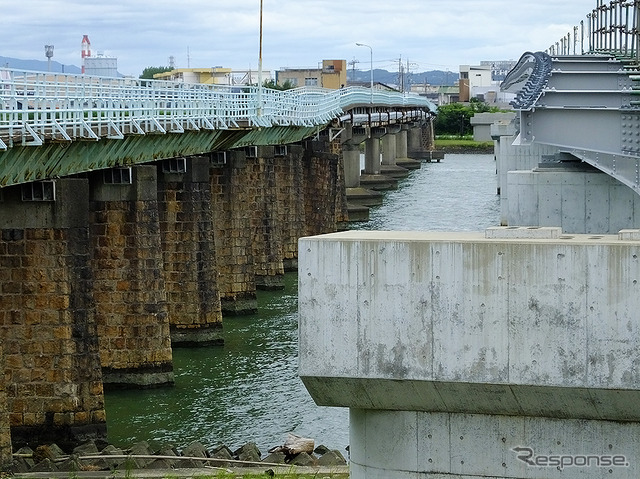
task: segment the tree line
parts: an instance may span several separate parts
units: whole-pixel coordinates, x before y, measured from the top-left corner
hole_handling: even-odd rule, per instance
[[[470,120],[476,113],[495,112],[501,111],[499,108],[490,106],[486,103],[474,98],[467,104],[459,103],[455,103],[439,106],[434,124],[435,135],[447,135],[464,136],[473,134],[473,129]]]

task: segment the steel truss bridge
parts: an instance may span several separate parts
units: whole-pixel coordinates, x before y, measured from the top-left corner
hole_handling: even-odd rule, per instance
[[[534,142],[556,146],[561,151],[555,161],[572,161],[581,160],[592,165],[630,187],[640,194],[640,1],[613,0],[609,1],[598,0],[596,7],[579,26],[545,52],[525,53],[503,82],[501,90],[517,94],[512,104],[519,113],[519,135],[516,141],[522,144]]]
[[[4,69],[0,69],[0,187],[75,174],[88,171],[147,162],[157,159],[181,157],[247,146],[293,143],[312,136],[328,127],[350,122],[375,126],[426,119],[435,114],[436,106],[421,96],[352,87],[335,90],[307,87],[284,91],[272,90],[255,86],[227,86],[122,78],[109,78]]]

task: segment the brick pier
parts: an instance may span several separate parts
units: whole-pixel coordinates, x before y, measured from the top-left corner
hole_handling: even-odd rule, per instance
[[[324,140],[282,147],[264,146],[158,161],[144,165],[103,170],[50,182],[12,186],[0,190],[0,370],[6,379],[0,383],[0,466],[10,460],[11,448],[54,441],[64,446],[107,434],[103,387],[159,387],[173,384],[172,345],[219,345],[223,340],[223,314],[248,314],[257,310],[256,289],[280,288],[285,269],[296,268],[298,237],[337,230],[337,225],[346,219],[346,202],[341,155]]]

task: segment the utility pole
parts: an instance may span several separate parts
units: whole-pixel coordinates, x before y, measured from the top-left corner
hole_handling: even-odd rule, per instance
[[[356,77],[355,75],[356,65],[360,62],[354,56],[353,58],[349,63],[348,61],[348,65],[352,67],[352,82],[355,82]]]
[[[410,80],[409,76],[411,67],[417,67],[417,63],[410,63],[408,58],[407,57],[406,68],[406,76],[407,74],[406,85],[407,91],[411,90]]]
[[[403,73],[404,68],[401,56],[398,60],[398,86],[400,91],[403,92],[404,90],[404,71]]]

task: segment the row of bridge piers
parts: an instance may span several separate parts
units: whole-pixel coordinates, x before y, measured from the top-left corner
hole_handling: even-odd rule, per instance
[[[411,170],[420,168],[422,161],[430,161],[438,156],[433,150],[433,126],[430,121],[418,128],[410,124],[398,124],[375,128],[360,128],[349,125],[342,133],[342,154],[344,162],[345,184],[347,190],[348,212],[351,221],[362,221],[368,219],[369,207],[380,205],[383,200],[382,191],[396,188],[399,179],[407,176]]]
[[[0,383],[0,465],[10,462],[12,448],[53,441],[66,446],[94,437],[106,437],[105,388],[141,388],[173,385],[172,347],[178,346],[215,346],[223,342],[223,316],[256,313],[256,290],[281,288],[285,271],[297,269],[298,238],[342,229],[349,220],[347,190],[356,184],[360,162],[358,139],[364,140],[368,169],[379,175],[374,159],[380,155],[380,136],[388,163],[399,156],[407,157],[407,138],[430,138],[430,120],[412,126],[384,129],[346,129],[334,136],[329,128],[310,140],[288,145],[247,147],[184,158],[173,158],[0,188],[0,370],[6,379]],[[430,143],[416,144],[412,149],[419,159],[429,153]]]

